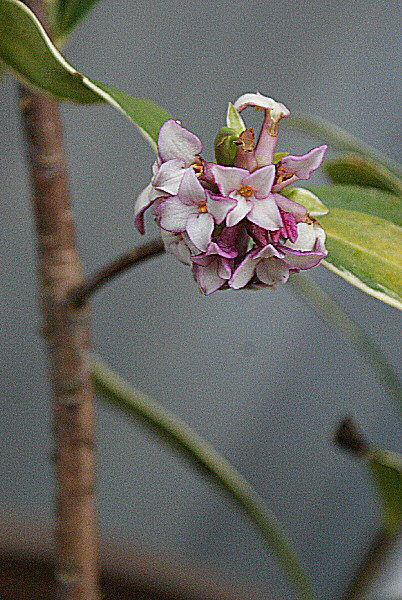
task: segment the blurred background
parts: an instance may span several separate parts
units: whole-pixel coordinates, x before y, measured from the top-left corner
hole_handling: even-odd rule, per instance
[[[379,528],[379,513],[371,482],[361,466],[333,446],[331,435],[342,416],[353,415],[371,442],[398,451],[397,410],[361,355],[330,326],[323,322],[286,286],[273,291],[218,293],[206,298],[199,294],[189,269],[168,255],[139,266],[100,292],[93,300],[93,341],[96,351],[137,387],[153,396],[202,434],[249,479],[277,515],[302,556],[320,600],[339,599]],[[157,3],[102,0],[74,35],[64,53],[80,71],[133,95],[152,98],[203,140],[205,158],[212,160],[214,135],[224,123],[227,104],[243,93],[257,90],[284,103],[289,108],[325,117],[397,159],[397,87],[398,41],[395,32],[399,3],[364,0],[329,2],[170,2]],[[265,552],[259,536],[217,489],[160,442],[99,400],[97,410],[99,516],[102,536],[134,548],[180,557],[255,590],[272,591],[289,600],[295,598],[275,560]],[[1,82],[1,151],[2,261],[1,414],[0,511],[51,521],[54,489],[51,454],[51,427],[44,345],[38,334],[41,323],[37,305],[33,227],[15,84],[9,76]],[[153,153],[136,129],[111,107],[62,106],[80,252],[88,274],[111,258],[159,234],[149,217],[145,240],[134,229],[133,207],[136,197],[150,179]],[[398,364],[397,311],[365,295],[319,266],[312,275],[375,340],[394,367]],[[277,150],[301,154],[311,149],[318,141],[282,128]],[[388,579],[377,598],[402,597],[401,587]],[[324,176],[316,174],[311,182],[325,182]]]

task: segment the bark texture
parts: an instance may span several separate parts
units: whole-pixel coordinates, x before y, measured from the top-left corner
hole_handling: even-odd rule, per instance
[[[89,337],[89,307],[84,304],[77,308],[66,301],[71,290],[82,284],[82,271],[76,245],[63,147],[62,130],[58,103],[21,87],[20,100],[33,192],[32,200],[37,232],[41,306],[43,311],[45,336],[48,344],[53,399],[55,458],[57,482],[57,520],[56,529],[58,566],[57,575],[59,600],[98,600],[97,578],[97,537],[95,510],[94,479],[93,397],[90,374]],[[40,1],[33,0],[27,3],[40,18]]]

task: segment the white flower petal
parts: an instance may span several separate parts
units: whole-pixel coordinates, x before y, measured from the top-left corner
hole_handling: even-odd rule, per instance
[[[174,255],[181,262],[188,265],[191,265],[191,253],[189,248],[185,242],[183,234],[177,234],[161,229],[161,234],[162,240],[164,244],[166,252]]]
[[[147,208],[149,208],[154,201],[163,194],[153,189],[152,184],[148,184],[140,194],[135,204],[134,210],[135,218],[135,222],[136,226],[140,233],[144,234],[145,231],[144,226],[144,213]]]
[[[202,266],[195,264],[193,270],[195,277],[203,292],[208,295],[218,290],[226,281],[221,277],[218,272],[219,268],[219,260],[215,259],[206,266]]]
[[[276,258],[267,258],[259,262],[256,268],[256,274],[259,280],[264,283],[271,286],[280,283],[286,283],[289,277],[289,268],[284,261]]]
[[[322,249],[319,251],[304,252],[283,248],[284,256],[284,260],[291,268],[295,268],[303,270],[309,269],[317,266],[326,255],[327,254],[325,250],[321,251]]]
[[[275,230],[280,228],[283,223],[279,210],[272,194],[267,197],[260,200],[257,199],[253,199],[253,207],[247,217],[252,222],[267,230]]]
[[[237,201],[237,205],[233,209],[228,212],[226,219],[226,223],[227,227],[232,227],[238,224],[242,219],[248,215],[251,210],[253,206],[251,202],[246,200],[242,195],[235,193],[233,195]]]
[[[199,213],[190,215],[186,226],[187,233],[190,239],[197,248],[203,252],[205,252],[211,239],[211,237],[214,227],[214,218],[208,213]]]
[[[255,196],[258,198],[262,198],[267,197],[271,190],[275,177],[275,165],[269,165],[258,169],[244,179],[243,184],[252,188],[255,192]]]
[[[306,154],[301,156],[295,156],[291,155],[287,156],[281,160],[280,165],[287,173],[296,175],[298,179],[306,180],[310,178],[311,174],[321,165],[328,147],[324,144],[323,146],[315,148],[310,151]]]
[[[185,231],[189,217],[196,212],[198,213],[197,207],[184,205],[177,196],[166,199],[160,206],[160,226],[168,231],[175,232],[181,232]]]
[[[228,283],[231,288],[235,289],[239,289],[245,286],[250,280],[253,276],[257,265],[260,259],[254,259],[252,254],[248,253],[246,257],[235,270],[231,278]]]
[[[206,191],[202,186],[197,178],[193,169],[189,167],[185,172],[180,185],[178,195],[181,201],[185,204],[198,206],[202,203],[206,203]]]
[[[317,239],[316,231],[313,224],[299,223],[297,226],[297,231],[298,235],[297,240],[293,243],[288,240],[285,244],[285,246],[294,250],[302,251],[304,252],[313,250]]]
[[[195,156],[200,154],[202,150],[202,145],[199,139],[195,135],[184,128],[176,120],[168,120],[162,127],[159,133],[158,142],[158,150],[160,158],[164,162],[173,159],[180,159],[186,162],[186,166],[190,166],[195,161]]]
[[[306,208],[300,204],[292,200],[285,197],[280,194],[274,193],[273,195],[277,204],[283,211],[291,214],[298,222],[304,220],[308,212]]]
[[[221,224],[225,219],[229,211],[233,209],[237,205],[237,201],[234,199],[216,196],[212,196],[209,194],[207,194],[207,205],[209,213],[214,217],[216,223]]]
[[[289,110],[282,104],[277,102],[271,98],[264,96],[258,92],[256,93],[247,93],[239,97],[234,104],[234,107],[240,112],[249,106],[254,106],[270,110],[270,117],[275,123],[278,119],[288,117],[290,114]]]
[[[226,167],[218,165],[213,165],[209,168],[213,174],[219,189],[224,196],[229,196],[230,192],[236,191],[242,187],[242,180],[250,173],[246,170],[235,167]]]
[[[172,159],[162,164],[152,181],[153,187],[166,192],[172,195],[176,195],[185,172],[186,166],[184,160]]]

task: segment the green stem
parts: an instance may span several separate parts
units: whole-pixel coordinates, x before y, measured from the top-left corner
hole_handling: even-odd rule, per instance
[[[401,408],[401,387],[397,376],[393,369],[380,349],[371,338],[351,317],[347,315],[335,301],[331,299],[329,295],[324,292],[317,283],[312,280],[306,273],[301,275],[294,275],[288,282],[292,287],[305,302],[325,319],[332,324],[348,339],[357,347],[366,358],[382,383],[388,390],[390,394],[396,402],[399,408]]]
[[[285,119],[283,122],[293,128],[318,137],[340,149],[358,153],[384,165],[400,179],[401,177],[401,169],[399,165],[391,159],[378,151],[373,147],[359,139],[340,127],[326,120],[319,117],[314,117],[300,113],[294,113],[289,119]]]
[[[187,425],[144,394],[132,388],[98,358],[92,360],[92,375],[95,389],[109,401],[129,416],[141,421],[150,429],[156,432],[166,441],[184,454],[196,467],[200,467],[242,508],[244,512],[259,530],[269,547],[273,549],[278,559],[294,586],[300,599],[311,600],[315,598],[313,590],[292,546],[286,537],[273,513],[267,508],[262,500],[246,480],[220,455],[203,439]]]

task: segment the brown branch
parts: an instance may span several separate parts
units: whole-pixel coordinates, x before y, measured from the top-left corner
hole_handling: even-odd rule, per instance
[[[95,510],[94,483],[93,396],[89,368],[89,308],[85,305],[76,309],[64,301],[70,291],[82,282],[81,266],[77,251],[70,203],[59,110],[57,103],[21,87],[20,100],[33,192],[32,202],[34,210],[37,233],[41,303],[49,352],[50,372],[53,390],[52,399],[57,486],[56,529],[58,566],[56,577],[58,584],[58,598],[65,600],[98,600],[97,559],[98,545]],[[41,0],[30,0],[27,4],[40,17]]]
[[[123,273],[136,264],[159,255],[164,252],[164,246],[162,241],[158,240],[154,240],[149,243],[139,247],[135,247],[127,253],[109,263],[96,272],[69,294],[69,300],[76,306],[80,306],[86,301],[92,293],[115,277]]]

